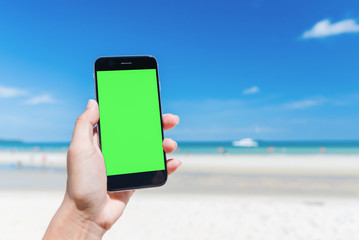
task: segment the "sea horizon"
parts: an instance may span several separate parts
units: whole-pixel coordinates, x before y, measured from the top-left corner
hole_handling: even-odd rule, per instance
[[[254,144],[249,146],[245,145],[239,145],[233,144],[239,140],[231,141],[232,140],[224,141],[178,141],[178,148],[176,151],[177,154],[270,154],[274,153],[283,154],[314,154],[318,153],[323,154],[359,154],[359,140],[257,140],[249,139],[249,142]],[[66,152],[71,142],[64,141],[62,142],[29,142],[17,140],[0,140],[0,151],[23,152]]]

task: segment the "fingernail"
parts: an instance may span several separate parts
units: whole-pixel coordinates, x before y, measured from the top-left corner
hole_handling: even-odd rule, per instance
[[[177,120],[177,125],[180,121],[180,119],[178,115],[173,115],[175,116]]]
[[[93,107],[94,105],[94,103],[95,101],[91,99],[89,99],[88,103],[86,108],[89,109]]]

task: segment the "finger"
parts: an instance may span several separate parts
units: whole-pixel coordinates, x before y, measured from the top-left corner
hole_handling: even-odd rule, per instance
[[[86,108],[82,115],[76,120],[76,122],[72,140],[72,142],[81,142],[91,140],[92,142],[93,136],[93,128],[97,123],[99,119],[99,111],[97,102],[94,100],[90,99]]]
[[[98,129],[97,126],[93,128],[93,143],[97,146],[99,147],[100,146],[99,139]]]
[[[135,191],[136,190],[127,190],[129,191],[113,192],[108,192],[108,196],[109,195],[111,199],[115,199],[121,201],[126,204],[127,204],[130,199]]]
[[[169,154],[170,153],[174,152],[175,151],[177,147],[177,143],[173,140],[169,138],[167,138],[163,140],[163,148],[165,152]]]
[[[126,206],[134,192],[134,190],[130,190],[130,191],[108,193],[108,196],[111,198],[111,202],[110,200],[108,205],[107,203],[104,208],[102,210],[103,215],[107,217],[106,221],[113,223],[117,221],[119,217],[121,217]],[[109,225],[110,229],[111,225]]]
[[[178,124],[180,120],[178,116],[177,115],[169,114],[163,114],[162,117],[162,121],[164,130],[168,130],[173,128],[174,127]]]
[[[167,171],[168,175],[169,175],[175,172],[181,165],[182,164],[181,161],[180,161],[176,159],[169,159],[166,164],[167,166]]]

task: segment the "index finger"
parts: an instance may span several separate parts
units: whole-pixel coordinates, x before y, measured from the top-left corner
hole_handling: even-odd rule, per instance
[[[174,127],[178,124],[180,120],[178,116],[177,115],[169,114],[163,114],[162,117],[162,121],[164,130],[168,130],[173,128]]]

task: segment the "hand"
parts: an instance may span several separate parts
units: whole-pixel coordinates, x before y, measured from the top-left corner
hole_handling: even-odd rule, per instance
[[[87,107],[83,114],[77,119],[73,135],[72,141],[69,148],[67,158],[67,172],[68,176],[66,193],[62,204],[52,220],[43,239],[101,239],[103,235],[118,219],[122,214],[134,190],[128,191],[107,193],[107,179],[105,165],[102,153],[99,147],[98,136],[95,126],[99,119],[99,111],[97,102],[93,100],[89,100]],[[163,114],[163,124],[164,130],[172,129],[180,121],[177,116],[170,114]],[[166,153],[172,153],[177,147],[177,143],[170,139],[163,140],[163,148]],[[168,174],[173,173],[181,164],[180,160],[170,159],[166,161]],[[138,142],[139,148],[144,143]]]

